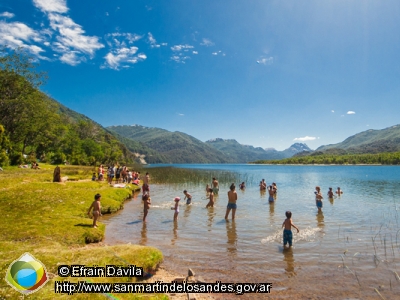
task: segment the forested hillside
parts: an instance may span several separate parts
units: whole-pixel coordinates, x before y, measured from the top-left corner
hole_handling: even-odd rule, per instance
[[[138,125],[129,126],[125,125],[123,126],[111,126],[106,128],[125,137],[126,138],[144,143],[146,146],[159,153],[165,157],[168,163],[228,163],[233,161],[223,153],[201,141],[187,134],[179,132],[172,132],[158,128],[151,128]]]
[[[134,162],[135,156],[123,144],[101,126],[88,118],[67,108],[38,90],[46,78],[45,74],[35,71],[36,66],[26,54],[19,50],[8,54],[3,49],[0,58],[0,165],[15,164],[21,164],[39,159],[45,162],[60,163],[67,161],[72,164],[91,165],[99,163],[116,162]]]
[[[354,135],[349,137],[342,142],[341,143],[322,146],[315,150],[317,151],[326,152],[329,150],[334,151],[337,149],[345,150],[347,154],[368,153],[395,152],[400,151],[400,125],[395,125],[393,126],[379,130],[375,130],[371,129]]]

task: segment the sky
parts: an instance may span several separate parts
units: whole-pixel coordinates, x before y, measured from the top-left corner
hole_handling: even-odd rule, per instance
[[[274,0],[112,0],[0,0],[0,44],[9,48],[23,47],[39,64],[39,69],[48,73],[48,80],[41,90],[64,105],[89,117],[104,126],[136,124],[187,133],[203,141],[215,138],[236,139],[239,143],[259,147],[283,150],[296,142],[305,142],[312,150],[322,145],[338,143],[350,136],[369,129],[381,129],[399,124],[400,92],[400,1],[336,0],[296,1]]]

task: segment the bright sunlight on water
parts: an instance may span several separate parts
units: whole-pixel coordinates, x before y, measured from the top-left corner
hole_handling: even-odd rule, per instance
[[[142,223],[143,207],[140,194],[127,203],[120,213],[103,221],[107,224],[106,243],[130,243],[153,246],[163,250],[166,268],[181,274],[186,274],[188,267],[192,268],[208,281],[237,282],[271,282],[276,293],[289,290],[300,295],[329,295],[334,289],[338,298],[350,297],[376,298],[379,293],[386,294],[388,298],[399,293],[400,289],[398,266],[400,254],[399,198],[400,168],[388,166],[284,166],[252,165],[176,165],[180,167],[212,170],[220,183],[220,191],[214,208],[205,209],[207,203],[205,186],[212,182],[175,184],[150,184],[152,205],[146,223]],[[226,182],[217,176],[227,171],[234,173],[238,195],[236,220],[225,221],[228,188],[231,182]],[[294,249],[282,250],[282,224],[287,210],[293,211],[292,222],[300,228],[300,234],[293,229]],[[269,185],[276,181],[278,188],[277,198],[274,204],[268,203],[268,194],[260,192],[258,184],[263,177]],[[322,213],[318,214],[315,204],[314,189],[319,184],[324,195]],[[173,199],[176,195],[181,197],[178,223],[173,222]],[[329,200],[327,194],[329,186],[335,191],[339,185],[344,193],[339,197]],[[184,188],[193,196],[192,205],[185,205],[183,192]],[[242,181],[246,182],[246,188],[243,192],[237,188]]]

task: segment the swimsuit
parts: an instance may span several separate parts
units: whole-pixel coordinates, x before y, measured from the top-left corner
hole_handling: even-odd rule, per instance
[[[292,231],[287,229],[284,229],[283,234],[283,241],[284,247],[288,242],[289,246],[292,246]]]
[[[268,200],[270,201],[268,202],[274,202],[274,200],[273,196],[269,196]]]
[[[191,198],[187,198],[187,200],[186,204],[191,204]]]
[[[318,208],[322,208],[323,206],[323,204],[321,200],[316,200],[316,205]]]
[[[237,208],[237,204],[235,203],[228,203],[227,208],[230,209],[236,209]]]

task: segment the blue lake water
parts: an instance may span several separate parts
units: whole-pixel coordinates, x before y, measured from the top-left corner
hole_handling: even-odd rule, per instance
[[[179,274],[185,274],[190,267],[207,280],[227,282],[271,282],[276,297],[292,294],[307,298],[312,295],[338,299],[361,298],[377,299],[379,292],[389,300],[400,293],[400,258],[400,226],[399,222],[400,198],[400,167],[392,166],[290,166],[256,165],[176,165],[177,167],[213,170],[217,178],[225,172],[234,172],[237,179],[235,183],[238,188],[240,182],[245,181],[247,188],[243,191],[237,189],[238,195],[236,221],[224,219],[230,182],[220,181],[220,191],[214,208],[205,209],[207,202],[205,188],[211,181],[198,184],[190,183],[162,185],[150,184],[152,204],[146,224],[142,222],[143,211],[140,194],[125,204],[124,210],[107,220],[106,243],[130,243],[154,246],[162,250],[165,257],[165,267]],[[291,250],[282,250],[282,225],[287,209],[292,212],[293,223],[299,227],[300,233],[293,232],[295,247]],[[173,198],[179,196],[183,199],[184,188],[193,196],[192,205],[188,206],[181,200],[178,222],[173,222]],[[268,185],[275,181],[279,190],[274,204],[268,203],[268,194],[259,191],[259,181],[264,178]],[[324,195],[322,213],[317,213],[314,191],[318,184]],[[344,193],[339,197],[329,200],[327,194],[329,186],[335,190],[339,185]]]

